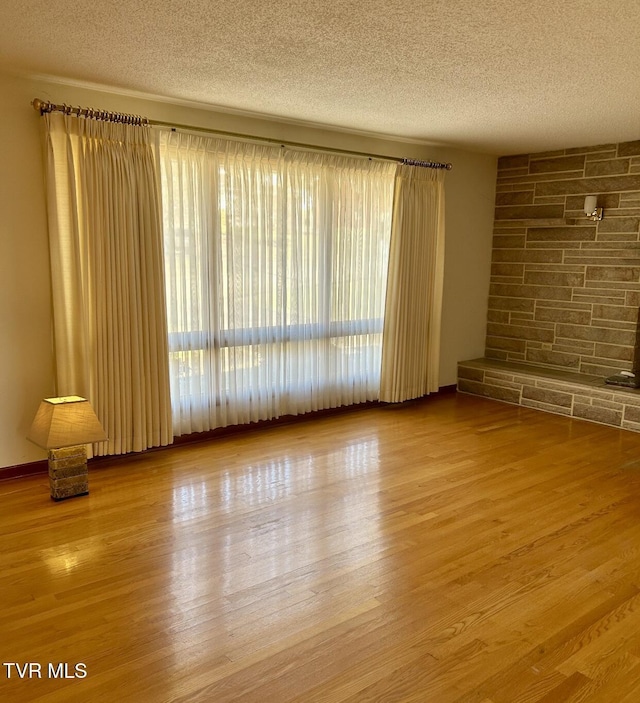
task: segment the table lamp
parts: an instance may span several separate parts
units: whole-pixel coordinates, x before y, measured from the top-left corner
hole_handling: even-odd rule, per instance
[[[51,497],[55,501],[88,494],[88,474],[86,444],[106,440],[106,434],[89,402],[84,398],[77,396],[64,396],[42,400],[27,438],[39,446],[48,450],[48,462]]]

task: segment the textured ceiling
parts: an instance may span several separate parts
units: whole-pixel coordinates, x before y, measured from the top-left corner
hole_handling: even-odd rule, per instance
[[[440,143],[497,154],[508,154],[640,139],[640,0],[616,0],[609,4],[588,0],[218,0],[18,0],[0,2],[0,68],[32,74],[41,74],[226,108],[355,130]]]

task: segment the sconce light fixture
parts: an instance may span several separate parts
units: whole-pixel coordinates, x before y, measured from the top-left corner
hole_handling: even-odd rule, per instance
[[[593,221],[598,221],[602,220],[603,216],[603,207],[597,207],[597,195],[589,195],[585,197],[584,206],[584,211],[587,218]]]
[[[88,493],[88,477],[86,444],[103,441],[108,438],[89,402],[78,395],[45,399],[41,402],[27,438],[39,446],[48,450],[48,460],[51,498],[56,501]]]

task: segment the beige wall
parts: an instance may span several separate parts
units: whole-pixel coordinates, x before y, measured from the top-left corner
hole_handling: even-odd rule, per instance
[[[323,130],[268,120],[225,114],[141,98],[0,74],[0,93],[4,98],[0,117],[0,267],[0,304],[2,384],[0,388],[0,468],[42,459],[45,453],[24,439],[40,399],[55,392],[50,338],[51,300],[39,117],[29,104],[33,97],[144,115],[154,119],[287,140],[387,155],[452,161],[454,168],[447,176],[445,288],[443,318],[441,386],[456,383],[456,361],[483,355],[486,320],[496,168],[496,158],[445,148],[385,140],[330,130]]]

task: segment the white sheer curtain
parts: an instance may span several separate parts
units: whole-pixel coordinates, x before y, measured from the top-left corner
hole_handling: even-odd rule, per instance
[[[80,395],[89,398],[108,435],[108,441],[94,446],[97,454],[119,454],[171,443],[173,437],[168,376],[168,353],[164,291],[159,186],[149,128],[68,116],[55,111],[44,116],[45,132],[48,218],[49,222],[57,393],[61,395]]]
[[[396,172],[392,229],[384,327],[380,400],[388,402],[398,402],[423,396],[438,390],[444,258],[444,171],[401,164]]]
[[[161,130],[158,136],[162,181],[173,422],[175,435],[376,399],[379,391],[382,328],[395,164],[249,144]]]

